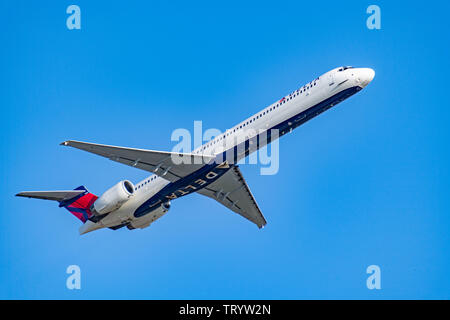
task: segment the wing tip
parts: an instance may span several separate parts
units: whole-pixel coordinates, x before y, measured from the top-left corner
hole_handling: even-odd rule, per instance
[[[72,140],[68,140],[61,142],[60,145],[63,146],[69,146],[69,145],[71,141]]]
[[[31,196],[26,193],[28,192],[20,192],[14,195],[17,197],[19,197],[32,198]]]

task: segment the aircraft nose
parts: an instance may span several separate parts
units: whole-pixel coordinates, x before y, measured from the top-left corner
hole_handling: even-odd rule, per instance
[[[375,75],[375,71],[373,69],[369,68],[361,68],[360,71],[360,75],[361,83],[363,87],[367,86],[373,79]]]

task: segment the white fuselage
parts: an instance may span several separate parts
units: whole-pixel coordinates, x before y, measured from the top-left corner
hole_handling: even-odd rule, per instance
[[[194,154],[217,155],[250,138],[252,134],[275,128],[280,130],[280,136],[286,132],[292,131],[293,128],[346,98],[346,95],[324,108],[312,110],[324,102],[338,96],[339,93],[347,92],[353,88],[357,88],[356,92],[366,86],[374,77],[373,69],[363,68],[340,67],[332,70],[317,78],[255,114],[194,150]],[[96,228],[116,226],[121,224],[128,223],[135,228],[144,228],[164,214],[164,210],[137,218],[133,216],[134,211],[171,182],[155,175],[151,176],[139,182],[135,186],[134,196],[117,210],[111,213],[96,224]],[[311,109],[310,114],[307,112]]]

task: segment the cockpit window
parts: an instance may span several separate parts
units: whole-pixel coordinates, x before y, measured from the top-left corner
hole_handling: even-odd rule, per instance
[[[352,66],[344,66],[338,69],[339,72],[345,70],[353,68]]]

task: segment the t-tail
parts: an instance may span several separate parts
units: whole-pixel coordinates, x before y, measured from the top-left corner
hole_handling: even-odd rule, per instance
[[[98,198],[97,196],[89,192],[83,185],[73,190],[43,191],[33,191],[19,192],[16,196],[58,201],[59,203],[59,207],[64,207],[76,217],[84,223],[80,228],[80,235],[103,227],[101,225],[90,220],[93,215],[91,209],[94,203]]]

